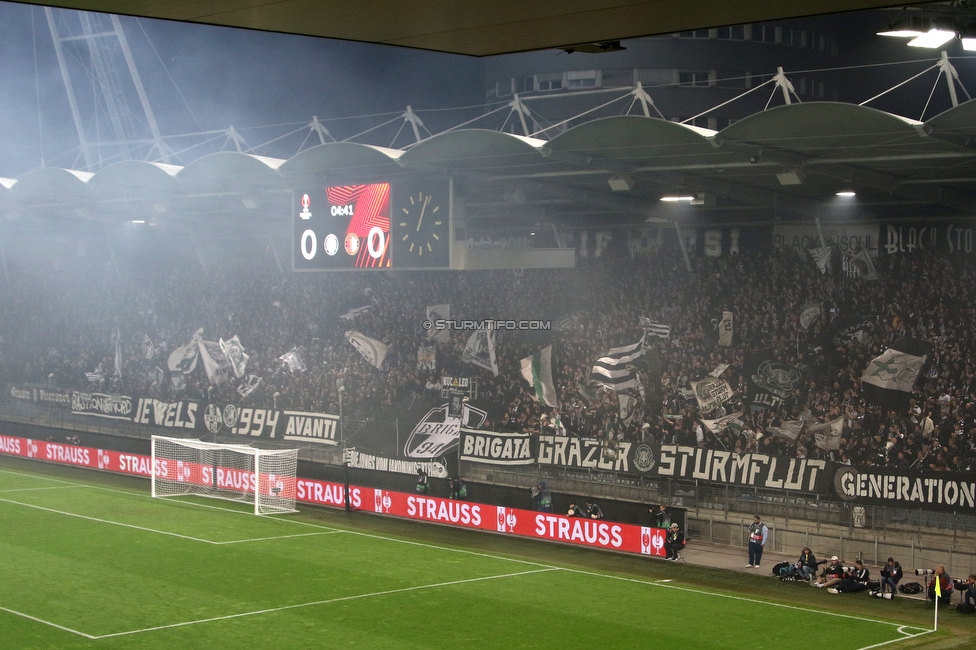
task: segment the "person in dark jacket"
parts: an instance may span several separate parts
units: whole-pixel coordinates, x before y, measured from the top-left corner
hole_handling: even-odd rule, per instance
[[[594,519],[603,519],[604,515],[599,505],[594,502],[590,501],[586,501],[586,513],[589,518]]]
[[[868,569],[864,567],[862,561],[856,560],[854,569],[841,581],[833,587],[828,588],[828,592],[834,594],[846,593],[865,590],[869,588],[868,584],[870,575]]]
[[[810,547],[804,547],[802,550],[798,560],[795,565],[799,579],[806,581],[810,581],[815,574],[818,566],[827,561],[822,561],[818,562]]]
[[[664,547],[666,552],[666,558],[664,559],[675,561],[679,559],[678,553],[684,548],[685,543],[684,534],[680,529],[678,523],[672,523],[667,533]]]
[[[880,573],[881,577],[880,584],[880,593],[889,592],[893,594],[897,593],[897,585],[903,576],[903,570],[900,564],[891,557],[889,557],[885,566],[883,566]]]
[[[427,474],[422,467],[417,467],[417,477],[415,487],[416,492],[419,494],[427,494],[429,482],[429,479]]]

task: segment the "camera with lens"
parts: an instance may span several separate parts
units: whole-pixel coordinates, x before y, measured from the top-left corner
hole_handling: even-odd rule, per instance
[[[915,569],[915,575],[918,576],[928,575],[932,575],[936,572],[932,569]]]

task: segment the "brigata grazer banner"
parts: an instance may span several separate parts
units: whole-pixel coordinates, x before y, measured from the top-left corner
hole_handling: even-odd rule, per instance
[[[607,521],[568,517],[561,515],[349,485],[350,506],[355,509],[410,519],[609,550],[664,557],[665,530]],[[0,435],[0,453],[8,455],[145,477],[150,477],[151,458],[147,456]],[[255,484],[263,491],[271,482],[264,474],[258,478],[246,471],[192,465],[168,459],[157,459],[155,465],[157,476],[194,482],[217,482],[225,489],[253,491]],[[294,485],[297,502],[344,508],[345,492],[343,484],[298,477]]]

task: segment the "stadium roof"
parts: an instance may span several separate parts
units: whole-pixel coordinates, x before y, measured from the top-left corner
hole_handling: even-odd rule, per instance
[[[159,2],[155,0],[60,0],[40,3],[67,8],[149,17],[392,45],[477,56],[481,56],[598,43],[641,36],[679,32],[685,30],[891,6],[897,6],[889,0],[783,0],[779,2],[755,2],[751,0],[581,0],[570,2],[534,0],[501,1],[491,0],[364,0],[352,4],[346,0],[201,0],[194,2]]]
[[[776,219],[847,218],[885,220],[970,217],[976,210],[976,101],[966,102],[923,123],[865,107],[827,102],[784,105],[751,116],[717,132],[643,116],[620,116],[590,121],[546,140],[481,129],[457,130],[438,134],[400,151],[355,143],[327,143],[307,149],[287,161],[229,151],[206,155],[183,167],[136,161],[119,162],[94,173],[42,168],[17,179],[0,179],[0,209],[8,221],[27,226],[37,220],[71,223],[120,223],[136,219],[152,219],[192,227],[249,223],[273,233],[292,220],[292,191],[305,192],[327,185],[396,180],[428,175],[452,175],[465,202],[468,227],[495,230],[550,224],[558,226],[628,226],[648,221],[721,224],[766,222]],[[661,202],[668,195],[692,196],[694,204]],[[838,199],[837,190],[854,189],[855,199]]]

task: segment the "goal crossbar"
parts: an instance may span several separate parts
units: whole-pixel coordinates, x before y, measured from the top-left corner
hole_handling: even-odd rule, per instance
[[[153,497],[195,495],[253,504],[255,514],[267,514],[295,512],[297,449],[277,450],[266,450],[238,444],[224,444],[161,436],[152,436],[151,469],[151,491]]]

